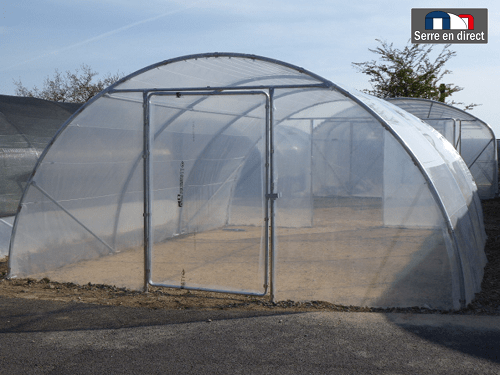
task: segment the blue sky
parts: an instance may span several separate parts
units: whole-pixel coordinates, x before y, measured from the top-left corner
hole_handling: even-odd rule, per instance
[[[42,86],[45,77],[54,75],[54,69],[75,71],[83,62],[102,74],[118,72],[128,74],[157,62],[184,55],[208,52],[235,52],[255,54],[277,59],[305,68],[334,82],[359,89],[370,88],[368,77],[356,71],[350,63],[372,60],[376,56],[367,49],[377,47],[376,39],[385,40],[400,48],[404,47],[410,38],[411,8],[487,8],[489,19],[489,44],[451,45],[458,55],[446,64],[453,73],[445,77],[445,82],[461,86],[465,89],[452,97],[455,101],[481,103],[472,113],[491,125],[500,139],[500,111],[498,102],[500,79],[500,4],[499,0],[485,1],[385,1],[336,1],[257,0],[235,1],[157,0],[15,0],[0,5],[0,94],[13,95],[15,91],[14,79],[19,80],[27,87]],[[436,52],[443,47],[436,45]]]

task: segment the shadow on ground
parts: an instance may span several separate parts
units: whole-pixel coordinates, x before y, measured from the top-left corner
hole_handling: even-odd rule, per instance
[[[34,300],[19,298],[8,298],[0,297],[0,333],[21,333],[59,331],[114,329],[188,323],[219,320],[286,314],[292,313],[275,310],[262,311],[220,310],[203,310],[187,309],[175,310],[140,308],[120,306],[106,306],[95,304],[61,302],[55,301]]]

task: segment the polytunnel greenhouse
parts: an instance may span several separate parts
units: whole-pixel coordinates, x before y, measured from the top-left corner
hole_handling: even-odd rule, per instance
[[[9,240],[15,215],[24,189],[40,155],[61,126],[81,105],[73,103],[58,103],[35,98],[0,95],[0,228],[0,257],[8,255]]]
[[[454,145],[466,163],[476,183],[480,199],[490,199],[498,196],[498,163],[497,144],[495,134],[488,124],[467,112],[444,103],[426,99],[416,98],[388,98],[387,100],[428,123],[437,130],[450,142]]]
[[[14,225],[9,257],[10,277],[49,278],[56,281],[109,284],[139,290],[156,286],[269,296],[275,300],[321,300],[344,305],[373,306],[423,306],[456,309],[471,301],[480,288],[486,258],[484,254],[485,235],[476,187],[465,163],[453,147],[430,126],[385,101],[354,91],[349,91],[310,72],[286,63],[254,55],[214,53],[181,57],[152,65],[117,82],[77,111],[60,130],[40,158],[23,196]]]

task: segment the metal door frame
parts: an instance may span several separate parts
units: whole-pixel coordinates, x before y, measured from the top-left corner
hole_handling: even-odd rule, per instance
[[[272,133],[271,129],[272,119],[272,91],[268,93],[260,90],[216,91],[212,90],[206,91],[197,89],[190,91],[151,91],[143,92],[144,126],[143,162],[144,166],[143,176],[144,192],[144,291],[148,291],[149,286],[167,287],[179,289],[195,290],[258,296],[266,296],[271,289],[271,299],[273,295],[274,254],[272,250],[274,241],[269,239],[274,236],[272,228],[274,223],[274,185],[271,180],[272,172]],[[150,121],[151,98],[157,96],[186,96],[184,95],[205,97],[216,96],[265,95],[265,101],[265,184],[264,233],[265,241],[264,250],[265,264],[263,293],[258,293],[205,288],[163,284],[152,282],[152,253],[153,229],[152,216],[153,204],[152,200],[151,167],[152,163],[151,156],[153,136]],[[268,219],[271,213],[271,220]]]

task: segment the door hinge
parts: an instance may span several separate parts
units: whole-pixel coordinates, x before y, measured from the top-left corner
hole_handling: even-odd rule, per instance
[[[281,193],[272,193],[270,194],[266,194],[266,198],[268,199],[272,199],[275,200],[279,198],[281,198]]]

